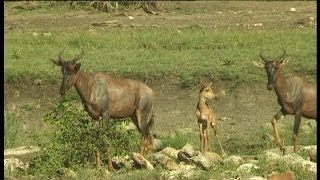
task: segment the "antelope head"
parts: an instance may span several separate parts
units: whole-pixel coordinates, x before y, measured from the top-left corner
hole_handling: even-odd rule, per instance
[[[214,94],[211,85],[212,87],[212,82],[208,83],[205,83],[201,89],[200,90],[200,96],[201,96],[207,99],[213,99],[217,98],[215,94]]]
[[[272,90],[277,80],[276,74],[277,75],[281,67],[286,64],[289,60],[287,60],[285,59],[286,55],[286,51],[283,49],[282,48],[283,52],[282,55],[274,59],[267,59],[267,58],[263,56],[262,52],[260,52],[260,58],[265,62],[263,63],[253,62],[256,66],[261,68],[265,68],[267,75],[268,80],[267,87],[268,90]]]
[[[54,64],[61,67],[61,70],[63,77],[60,90],[60,95],[63,96],[64,96],[69,89],[76,83],[77,75],[78,72],[81,66],[81,63],[77,63],[77,61],[81,59],[84,54],[84,52],[82,49],[81,53],[72,59],[68,61],[65,60],[61,57],[64,50],[64,49],[59,53],[58,58],[59,59],[50,59]]]

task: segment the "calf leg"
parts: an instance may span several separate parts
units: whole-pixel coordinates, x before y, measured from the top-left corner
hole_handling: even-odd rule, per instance
[[[297,153],[298,147],[298,134],[300,126],[301,118],[301,114],[302,116],[301,112],[296,112],[295,115],[294,129],[293,136],[294,148],[294,152]]]
[[[211,151],[212,150],[211,145],[211,143],[209,133],[209,128],[207,127],[205,131],[206,146],[206,150],[204,151]]]
[[[214,131],[214,134],[219,144],[221,150],[222,156],[225,156],[226,154],[224,150],[220,141],[219,134],[216,126],[217,125],[213,126],[212,127]]]
[[[271,121],[271,122],[274,132],[276,143],[282,152],[284,156],[285,152],[285,149],[280,137],[279,134],[276,123],[277,123],[277,122],[281,117],[285,116],[285,114],[281,109],[273,118]]]
[[[203,153],[204,151],[204,138],[203,127],[202,123],[197,124],[199,125],[200,139],[200,152]]]

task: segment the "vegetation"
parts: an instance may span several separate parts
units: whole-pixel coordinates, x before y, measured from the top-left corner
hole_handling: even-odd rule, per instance
[[[38,7],[27,7],[21,2],[5,2],[6,10],[10,10],[9,15],[20,20],[5,25],[5,83],[19,86],[41,81],[41,86],[55,86],[61,82],[61,71],[48,60],[57,57],[58,53],[65,47],[63,58],[71,58],[84,49],[85,55],[81,61],[81,69],[90,72],[105,71],[119,77],[126,77],[150,82],[166,80],[185,88],[192,88],[204,79],[210,79],[216,82],[225,81],[231,91],[236,91],[238,84],[250,85],[266,82],[266,76],[264,71],[255,67],[251,61],[260,61],[259,54],[261,49],[267,57],[275,57],[281,54],[281,46],[286,49],[290,61],[283,70],[285,74],[296,73],[304,75],[312,81],[316,79],[316,32],[314,26],[298,27],[297,22],[289,21],[300,16],[283,10],[284,16],[268,18],[272,15],[271,8],[267,12],[258,13],[265,6],[257,7],[256,14],[240,14],[232,16],[224,12],[233,10],[237,13],[239,9],[247,12],[250,5],[242,6],[233,5],[226,10],[226,1],[210,10],[213,15],[223,11],[218,17],[218,23],[234,18],[231,25],[227,23],[217,27],[208,27],[190,23],[184,26],[175,25],[173,20],[168,26],[139,26],[133,23],[120,24],[108,27],[91,25],[96,20],[109,20],[116,16],[123,16],[126,22],[128,14],[136,11],[139,17],[140,10],[175,13],[184,18],[191,14],[208,15],[205,10],[193,7],[186,9],[180,4],[182,8],[169,2],[159,2],[149,1],[145,2],[111,1],[73,2],[43,1],[38,3]],[[128,171],[111,174],[103,170],[97,170],[94,166],[96,148],[101,150],[102,160],[106,164],[105,150],[108,141],[112,143],[114,155],[126,155],[138,149],[140,135],[135,129],[127,131],[122,128],[130,120],[112,121],[112,128],[107,131],[103,127],[99,127],[76,102],[81,102],[77,93],[73,90],[66,100],[57,103],[44,117],[45,127],[35,128],[35,132],[27,134],[24,129],[25,122],[32,126],[37,119],[30,120],[18,111],[9,109],[5,114],[5,148],[11,148],[24,145],[39,145],[44,151],[33,159],[29,170],[14,176],[21,178],[31,175],[41,179],[62,178],[67,168],[75,171],[80,179],[100,178],[123,179],[161,179],[162,167],[152,171],[142,170]],[[269,148],[277,148],[272,138],[272,129],[268,126],[262,128],[248,140],[238,136],[225,142],[227,153],[244,156],[254,156]],[[181,149],[187,142],[199,148],[198,134],[193,132],[178,132],[173,135],[160,136],[163,146]],[[223,165],[200,174],[200,179],[236,177],[236,167]],[[279,162],[268,163],[260,160],[260,169],[253,173],[257,175],[266,175],[274,171],[284,171],[289,169],[286,164]],[[315,128],[300,130],[300,145],[316,144]],[[286,145],[291,145],[293,125],[280,128],[281,136]],[[93,21],[81,26],[74,26],[69,18],[77,15],[89,18],[92,13]],[[265,19],[273,19],[260,27],[235,26],[239,21],[243,22],[248,19],[251,25]],[[310,179],[314,176],[297,169],[292,169],[299,179]],[[44,22],[51,17],[59,17],[66,20],[52,25]],[[35,113],[35,104],[31,103],[24,110]],[[150,13],[142,16],[167,18]],[[219,149],[214,137],[212,137],[214,150]],[[27,23],[16,17],[22,17],[31,19]],[[274,22],[282,18],[283,24]],[[306,158],[308,154],[304,152],[300,155]],[[46,109],[39,105],[40,112]],[[43,101],[48,104],[45,97]],[[309,8],[309,4],[303,7]]]
[[[110,125],[110,129],[107,129],[106,124],[101,124],[93,122],[90,116],[81,108],[72,104],[70,101],[61,101],[44,117],[44,121],[52,125],[52,129],[47,135],[49,141],[40,145],[43,149],[42,153],[35,157],[33,161],[34,166],[30,171],[34,174],[45,174],[51,176],[62,175],[58,173],[63,173],[63,169],[67,168],[75,170],[86,167],[94,167],[95,163],[95,154],[98,149],[100,153],[102,161],[106,164],[106,149],[109,141],[112,145],[113,156],[121,156],[128,155],[133,151],[138,151],[139,139],[139,135],[136,129],[126,130],[123,126],[129,122],[128,120],[120,121],[111,121]]]

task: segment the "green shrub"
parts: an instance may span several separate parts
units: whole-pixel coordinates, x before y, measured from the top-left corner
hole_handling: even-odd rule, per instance
[[[45,122],[53,125],[52,133],[50,133],[50,141],[42,145],[43,152],[33,159],[34,166],[31,169],[30,173],[36,173],[49,175],[58,175],[62,172],[63,168],[69,168],[75,170],[75,171],[82,167],[94,166],[96,150],[99,149],[102,163],[106,164],[106,148],[109,142],[112,144],[112,151],[113,155],[124,155],[137,150],[139,143],[139,135],[137,130],[125,130],[122,125],[123,122],[128,123],[128,119],[117,121],[111,120],[110,124],[110,128],[108,131],[106,126],[92,120],[90,116],[79,106],[72,104],[71,101],[61,101],[43,118]]]

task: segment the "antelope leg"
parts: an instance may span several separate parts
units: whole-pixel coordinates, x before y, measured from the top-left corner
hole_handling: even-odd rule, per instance
[[[284,156],[285,153],[285,150],[283,142],[281,140],[277,127],[277,121],[283,116],[284,116],[283,112],[280,110],[273,118],[271,121],[271,122],[274,132],[276,143],[282,152]]]
[[[112,147],[111,146],[110,137],[108,137],[107,151],[108,165],[108,170],[110,171],[114,171],[114,169],[112,165],[111,152]],[[109,112],[107,111],[106,110],[103,114],[103,118],[102,122],[103,126],[105,125],[107,126],[107,130],[111,129],[110,128],[110,121],[109,123],[110,119]]]
[[[294,150],[295,153],[297,153],[298,147],[298,135],[300,126],[301,118],[301,114],[302,116],[301,112],[296,112],[295,115],[294,129],[293,134]]]

